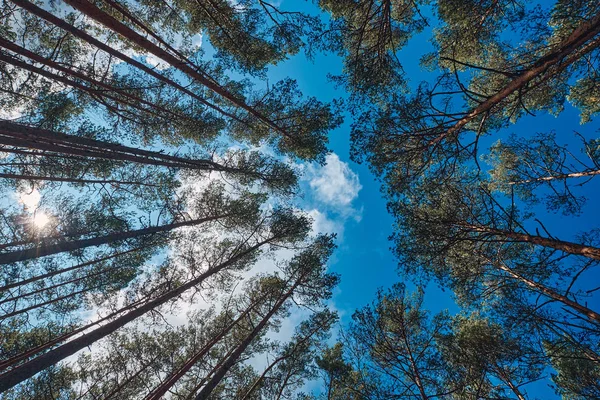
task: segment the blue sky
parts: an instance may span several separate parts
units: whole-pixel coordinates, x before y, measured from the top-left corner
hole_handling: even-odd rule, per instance
[[[339,290],[334,299],[335,305],[342,313],[342,322],[348,322],[353,311],[372,301],[378,288],[388,287],[402,279],[397,273],[397,263],[389,249],[391,243],[387,239],[393,230],[393,221],[386,211],[386,205],[380,191],[380,186],[366,166],[353,163],[349,158],[351,118],[346,116],[345,123],[330,134],[330,149],[336,156],[327,160],[331,163],[345,165],[345,173],[333,174],[320,182],[326,187],[321,190],[345,193],[343,187],[356,195],[349,205],[324,204],[323,199],[315,185],[305,185],[306,191],[304,205],[308,210],[317,206],[327,219],[343,231],[338,242],[339,246],[331,266],[332,270],[341,273],[342,279]],[[269,80],[274,81],[290,76],[296,79],[305,95],[314,96],[325,101],[345,96],[344,90],[335,88],[327,79],[327,74],[340,74],[342,67],[341,59],[334,55],[317,54],[313,61],[308,61],[303,55],[299,55],[269,70]],[[581,146],[572,131],[577,131],[588,139],[598,136],[599,125],[596,121],[580,126],[578,111],[567,104],[564,112],[558,117],[541,113],[535,117],[527,116],[508,128],[482,139],[481,144],[482,149],[510,133],[514,133],[523,138],[535,133],[555,131],[559,142],[568,144],[571,151],[579,153]],[[562,239],[576,241],[576,236],[579,232],[597,228],[600,221],[600,208],[596,199],[600,193],[600,185],[598,181],[588,183],[581,191],[590,198],[580,217],[568,217],[547,212],[543,205],[533,209],[552,234]],[[414,88],[420,81],[430,79],[435,73],[423,71],[419,65],[420,57],[433,49],[429,41],[433,28],[429,27],[424,32],[415,36],[399,54],[409,82],[410,87]],[[458,309],[453,301],[450,293],[441,291],[433,283],[426,289],[425,306],[434,313],[446,309],[454,314]],[[531,398],[558,398],[544,380],[529,386],[528,391]],[[310,9],[306,4],[289,0],[282,2],[282,8],[303,6]],[[584,280],[588,282],[598,282],[599,274],[593,269]],[[593,309],[600,309],[600,301],[591,297],[587,305]],[[304,180],[310,183],[314,181],[314,176],[309,174]],[[360,190],[356,192],[357,182]]]

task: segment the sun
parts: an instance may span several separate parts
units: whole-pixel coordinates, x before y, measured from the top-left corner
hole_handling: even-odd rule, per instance
[[[36,228],[41,229],[45,227],[48,223],[50,219],[48,215],[42,211],[36,211],[33,217],[33,224],[34,224]]]

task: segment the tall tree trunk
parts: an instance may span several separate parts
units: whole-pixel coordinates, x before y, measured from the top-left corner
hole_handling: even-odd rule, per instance
[[[123,382],[119,384],[110,392],[102,399],[105,400],[112,400],[116,394],[117,394],[127,385],[134,380],[143,372],[149,367],[153,365],[155,361],[160,357],[156,356],[150,362],[146,364],[132,375],[132,376],[128,378]]]
[[[221,366],[221,362],[216,363],[194,387],[194,388],[189,391],[185,399],[188,400],[192,400],[195,398],[195,394],[204,384]],[[227,351],[223,357],[226,360],[237,348],[233,347]]]
[[[537,182],[545,182],[557,180],[563,180],[572,178],[591,177],[600,174],[600,170],[587,170],[589,171],[576,172],[572,173],[562,174],[555,175],[529,179],[520,181],[512,181],[508,183],[511,185],[517,185],[530,183]]]
[[[600,261],[600,248],[580,244],[561,240],[511,231],[486,227],[486,226],[468,224],[466,223],[460,223],[454,225],[472,232],[486,233],[495,236],[506,238],[506,242],[520,242],[529,243],[562,251],[566,253],[583,256]]]
[[[96,100],[99,97],[114,101],[115,103],[125,105],[141,112],[151,114],[161,118],[167,118],[163,115],[156,112],[159,111],[171,114],[171,119],[175,120],[182,118],[186,119],[186,117],[175,114],[165,109],[151,110],[140,106],[137,102],[144,103],[144,99],[128,100],[111,95],[104,91],[100,91],[63,76],[54,73],[39,67],[30,64],[11,56],[0,53],[0,61],[7,63],[19,68],[36,74],[79,90],[89,95]],[[150,102],[153,109],[158,107]],[[110,109],[114,109],[113,108],[106,106]],[[122,95],[126,95],[123,91]],[[136,114],[128,111],[131,114]]]
[[[66,31],[90,44],[95,47],[125,62],[130,65],[171,86],[195,99],[204,105],[220,113],[241,123],[245,123],[234,115],[207,101],[174,81],[167,78],[138,61],[113,48],[63,20],[57,17],[27,0],[10,0],[11,2],[37,16]]]
[[[221,171],[234,173],[239,171],[226,167],[207,159],[191,159],[117,144],[63,133],[44,129],[31,127],[6,121],[0,121],[0,134],[16,140],[16,142],[5,141],[5,144],[56,152],[77,155],[87,157],[95,157],[123,161],[130,161],[142,164],[180,168]]]
[[[238,400],[244,400],[248,399],[251,394],[257,389],[259,385],[265,378],[268,373],[276,366],[283,361],[288,359],[295,354],[296,350],[302,345],[308,341],[311,337],[323,328],[319,326],[302,339],[303,340],[298,341],[290,351],[278,357],[271,362],[261,375],[246,392],[243,397]],[[282,391],[285,387],[285,381],[282,385]]]
[[[24,293],[21,293],[15,296],[8,298],[0,300],[0,305],[13,301],[17,301],[30,296],[54,289],[85,280],[94,277],[105,274],[109,272],[117,270],[123,268],[122,266],[117,266],[109,268],[90,274],[80,277],[71,279],[67,281],[62,282]]]
[[[295,138],[279,126],[273,121],[229,92],[196,67],[191,66],[184,60],[182,60],[166,51],[116,19],[86,0],[63,0],[68,4],[79,11],[139,46],[159,58],[163,60],[203,85],[230,102],[234,105],[244,110],[288,138],[295,140]]]
[[[410,368],[412,371],[414,379],[414,382],[418,389],[422,400],[427,400],[430,398],[426,393],[424,385],[422,381],[420,370],[413,355],[409,341],[408,336],[408,332],[406,331],[406,327],[402,324],[402,336],[407,353],[410,365]]]
[[[129,106],[138,108],[136,102],[153,108],[158,111],[163,112],[177,118],[186,119],[191,119],[190,117],[178,114],[172,111],[166,109],[132,94],[128,93],[128,88],[121,88],[109,85],[103,81],[96,80],[89,76],[76,70],[66,67],[62,64],[42,56],[5,39],[0,37],[0,46],[5,48],[15,53],[28,58],[36,62],[86,82],[96,87],[103,88],[118,94],[132,101],[125,103]],[[72,81],[69,80],[65,81],[60,82],[71,85]],[[96,91],[92,88],[85,87],[81,90],[89,90]],[[55,77],[64,78],[53,73],[51,79]],[[147,111],[141,107],[140,110]],[[80,88],[79,85],[73,87]]]
[[[116,179],[94,179],[74,178],[50,176],[45,176],[9,173],[0,173],[0,178],[21,180],[40,181],[62,182],[80,184],[94,184],[118,186],[121,185],[132,185],[143,186],[158,187],[158,185],[146,182],[124,181]]]
[[[518,386],[514,384],[510,378],[506,373],[503,368],[497,365],[495,365],[495,369],[501,381],[505,383],[519,400],[527,400],[520,390],[519,390]]]
[[[172,374],[149,394],[145,398],[145,400],[160,400],[165,393],[184,375],[197,363],[205,356],[207,352],[232,330],[238,323],[250,313],[252,309],[256,307],[257,303],[252,304],[242,313],[215,337],[206,344],[197,352],[183,365],[175,372]]]
[[[584,22],[550,52],[539,59],[529,68],[516,77],[502,89],[473,109],[465,116],[459,120],[452,126],[433,140],[430,144],[435,144],[457,132],[476,117],[489,111],[512,94],[524,88],[535,79],[546,74],[552,74],[548,69],[560,65],[562,68],[575,62],[581,58],[584,54],[580,54],[566,60],[564,59],[582,47],[600,33],[600,15],[596,15],[590,20]],[[596,47],[600,43],[595,43]],[[586,49],[588,52],[592,49]]]
[[[107,321],[116,316],[132,309],[144,303],[149,297],[147,296],[105,316],[87,324],[79,327],[69,332],[59,336],[35,347],[27,350],[10,358],[0,362],[0,370],[4,370],[8,368],[16,365],[22,361],[32,357],[54,346],[63,342],[72,337],[104,322]]]
[[[130,322],[163,304],[176,298],[188,290],[196,286],[208,278],[256,251],[264,245],[279,238],[271,237],[243,251],[234,256],[227,261],[206,271],[194,279],[152,300],[148,301],[140,306],[94,330],[68,342],[0,375],[0,392],[3,392],[28,379],[45,369],[57,363],[100,340]]]
[[[122,241],[129,239],[142,237],[159,233],[168,232],[181,227],[192,226],[206,222],[213,221],[227,217],[229,215],[217,215],[198,219],[151,227],[125,232],[120,232],[97,237],[63,242],[56,244],[43,245],[28,249],[8,252],[0,254],[0,264],[6,264],[33,259],[49,255],[58,254],[63,252],[72,251],[94,246],[98,246],[110,243]]]
[[[579,313],[584,315],[593,322],[600,324],[600,314],[574,301],[539,283],[524,277],[517,273],[500,261],[498,262],[492,262],[497,268],[505,272],[514,279],[532,288],[536,291],[550,298],[560,302]]]
[[[122,255],[128,254],[145,248],[147,246],[140,246],[126,251],[118,252],[114,254],[86,262],[74,265],[66,268],[60,269],[44,274],[29,278],[0,287],[0,292],[4,291],[31,283],[47,278],[51,277],[98,263],[118,257]]]
[[[242,342],[231,355],[216,372],[213,376],[201,390],[196,397],[196,400],[206,400],[228,371],[232,367],[247,348],[262,331],[273,316],[292,295],[300,283],[302,278],[299,278],[286,293],[282,295],[279,299],[266,315],[261,320],[258,324]]]
[[[103,284],[101,285],[97,285],[93,287],[80,290],[61,296],[60,297],[32,305],[23,309],[16,310],[12,312],[0,315],[0,321],[12,317],[26,313],[37,308],[50,305],[58,302],[64,300],[75,297],[78,295],[86,293],[90,291],[95,290],[101,288],[107,284]]]
[[[151,151],[83,137],[37,128],[0,120],[0,144],[54,152],[62,154],[69,154],[85,158],[95,158],[122,161],[129,161],[141,164],[205,171],[214,171],[228,173],[233,175],[249,177],[267,182],[274,180],[263,172],[256,171],[222,165],[209,159],[193,159],[175,156],[159,152]],[[10,152],[13,150],[5,149],[4,151]]]

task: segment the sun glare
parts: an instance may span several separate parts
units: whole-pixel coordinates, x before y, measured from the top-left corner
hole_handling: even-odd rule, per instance
[[[45,213],[41,211],[37,211],[34,215],[33,218],[33,222],[36,228],[40,229],[46,226],[50,220],[49,216]]]

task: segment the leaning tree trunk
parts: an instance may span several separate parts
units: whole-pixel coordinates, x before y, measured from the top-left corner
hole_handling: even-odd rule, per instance
[[[562,251],[569,254],[578,255],[597,260],[600,260],[600,248],[580,244],[541,236],[522,233],[486,227],[487,226],[474,225],[463,223],[454,225],[460,228],[464,229],[468,231],[481,233],[504,238],[506,242],[514,242],[529,243]]]
[[[202,104],[220,113],[241,123],[244,123],[238,117],[209,102],[188,89],[160,74],[138,61],[113,48],[88,34],[82,30],[57,17],[27,0],[10,0],[11,2],[33,14],[45,20],[71,34],[83,40],[93,46],[123,61],[128,64],[169,85],[184,93],[198,101]]]
[[[265,244],[277,239],[276,237],[271,237],[239,253],[227,261],[206,271],[194,279],[140,306],[94,330],[39,356],[0,375],[0,392],[3,392],[28,379],[47,368],[57,363],[100,340],[130,322],[163,304],[176,298],[188,290],[196,286],[208,278],[256,251]]]
[[[122,185],[147,186],[156,187],[159,185],[140,181],[141,182],[131,181],[124,181],[116,179],[96,179],[74,178],[50,176],[31,175],[11,173],[0,173],[0,178],[21,180],[34,181],[42,181],[59,182],[79,184],[93,184],[117,186]]]
[[[299,278],[289,290],[284,294],[280,298],[266,315],[261,320],[259,323],[242,342],[220,367],[213,376],[201,390],[196,397],[196,400],[206,400],[225,375],[241,356],[247,348],[262,331],[273,316],[292,295],[300,283],[302,278]]]
[[[131,94],[127,92],[127,88],[121,88],[109,85],[103,81],[97,80],[85,74],[71,68],[69,68],[60,63],[48,58],[42,56],[5,39],[0,37],[0,46],[5,48],[17,54],[28,58],[38,63],[64,73],[68,76],[80,79],[96,87],[102,88],[117,93],[133,102],[126,102],[127,105],[144,111],[148,110],[139,107],[136,103],[140,103],[153,108],[158,111],[163,112],[177,118],[186,119],[191,119],[190,117],[181,115],[161,107],[156,104]],[[82,87],[77,83],[70,80],[66,80],[61,76],[54,74],[48,76],[44,75],[50,79],[54,79],[85,91],[97,91],[92,88],[83,86]],[[28,65],[27,69],[37,72],[32,70],[33,66]],[[114,101],[121,101],[117,97]]]
[[[182,168],[235,173],[244,172],[233,168],[226,167],[207,159],[193,159],[169,155],[161,152],[151,151],[93,139],[63,133],[0,120],[0,143],[59,153],[68,154],[84,157],[92,157],[121,161],[129,161],[144,164],[177,168]]]
[[[593,322],[600,324],[600,314],[574,301],[539,283],[525,277],[515,272],[503,263],[502,262],[492,263],[499,269],[503,271],[516,280],[523,283],[539,293],[540,293],[552,299],[560,302],[579,313],[585,316]]]
[[[4,291],[44,279],[82,268],[121,256],[130,253],[146,248],[148,246],[141,246],[126,251],[118,252],[114,254],[96,259],[86,262],[74,265],[66,268],[60,269],[47,273],[2,286],[0,288],[0,292]]]
[[[433,140],[430,144],[435,144],[457,132],[476,117],[490,111],[494,107],[514,93],[524,88],[535,79],[548,73],[553,74],[548,70],[559,65],[563,68],[575,62],[581,58],[584,54],[580,54],[565,60],[570,55],[584,46],[587,42],[591,40],[600,33],[600,14],[595,16],[590,20],[582,23],[570,35],[557,45],[555,49],[539,59],[531,67],[524,71],[516,77],[503,88],[495,94],[467,113],[468,114],[456,122],[456,123]],[[590,52],[591,49],[584,49]],[[596,47],[600,43],[595,43]]]
[[[242,109],[265,123],[283,135],[293,140],[295,138],[286,131],[280,127],[272,120],[229,92],[197,68],[192,67],[188,63],[169,53],[116,19],[86,0],[63,0],[68,4],[79,11],[139,46],[155,56],[160,58],[217,94],[230,102],[237,107]]]
[[[184,375],[206,355],[212,348],[215,345],[224,337],[244,318],[257,306],[256,302],[251,305],[224,329],[197,352],[183,365],[178,370],[172,374],[149,394],[145,398],[145,400],[160,400],[165,393]]]
[[[573,178],[592,177],[600,174],[600,170],[587,170],[589,171],[575,172],[571,173],[554,175],[528,179],[519,181],[512,181],[507,184],[514,185],[518,185],[531,183],[536,182],[548,182],[556,180],[564,180]]]
[[[24,250],[7,252],[0,255],[0,264],[7,264],[39,258],[44,256],[58,254],[64,252],[77,250],[135,238],[171,231],[177,228],[188,226],[192,226],[207,222],[213,221],[227,217],[229,215],[226,214],[179,222],[166,225],[151,227],[125,232],[120,232],[92,238],[69,241],[48,245],[43,245]]]

